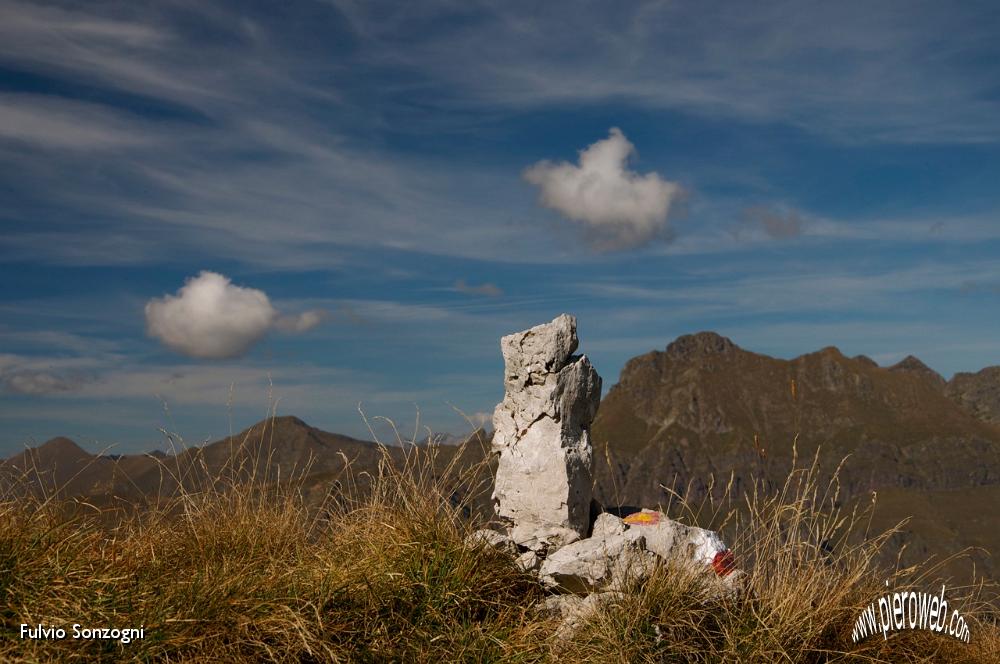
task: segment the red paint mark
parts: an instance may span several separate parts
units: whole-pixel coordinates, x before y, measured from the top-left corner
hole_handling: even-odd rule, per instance
[[[734,571],[736,567],[735,557],[731,551],[727,549],[718,552],[713,559],[711,565],[717,575],[724,578]]]

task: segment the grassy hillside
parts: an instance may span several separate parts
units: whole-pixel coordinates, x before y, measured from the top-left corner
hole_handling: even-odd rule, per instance
[[[374,470],[355,472],[349,463],[330,479],[328,495],[316,505],[303,492],[302,475],[275,479],[265,464],[252,469],[235,462],[197,487],[178,481],[179,493],[143,511],[110,514],[85,502],[24,493],[0,499],[0,569],[1,660],[7,662],[66,661],[499,662],[826,661],[1000,661],[1000,636],[994,616],[975,591],[949,588],[949,599],[972,624],[970,644],[918,630],[851,643],[851,628],[862,608],[880,595],[888,578],[893,588],[935,589],[935,580],[922,569],[899,570],[878,567],[878,553],[893,533],[867,533],[867,515],[839,509],[834,485],[820,483],[815,466],[795,469],[777,494],[748,493],[747,510],[724,513],[726,502],[704,505],[674,503],[673,512],[689,522],[730,521],[735,557],[747,572],[745,591],[738,596],[712,599],[705,577],[667,565],[589,618],[569,638],[557,638],[558,620],[539,608],[545,595],[536,579],[518,570],[511,556],[498,550],[466,547],[463,538],[483,521],[466,509],[487,466],[471,469],[460,453],[445,461],[439,449],[410,447],[403,453],[384,448]],[[118,641],[30,640],[19,638],[19,625],[143,628],[145,637],[124,645]],[[457,500],[456,487],[468,488]]]

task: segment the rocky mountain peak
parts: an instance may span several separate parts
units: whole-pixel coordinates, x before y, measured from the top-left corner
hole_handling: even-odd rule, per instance
[[[902,360],[888,368],[890,371],[901,372],[907,372],[917,374],[929,379],[936,384],[940,386],[944,386],[946,382],[942,376],[929,367],[916,357],[912,355],[908,355]]]
[[[285,415],[287,416],[277,416],[273,418],[275,426],[292,427],[308,429],[313,428],[297,416]]]
[[[683,335],[667,346],[666,353],[673,358],[684,360],[699,356],[722,354],[729,354],[740,348],[730,340],[712,331],[703,331],[695,334]]]
[[[879,365],[872,359],[866,355],[860,354],[853,357],[853,360],[871,368],[877,368]]]
[[[64,460],[88,458],[92,456],[71,439],[64,437],[57,437],[49,440],[34,450],[35,455],[60,459]]]

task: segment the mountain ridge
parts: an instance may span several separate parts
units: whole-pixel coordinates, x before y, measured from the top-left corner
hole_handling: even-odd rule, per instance
[[[603,401],[591,429],[595,463],[595,499],[604,504],[655,506],[668,500],[668,490],[686,492],[696,501],[713,491],[711,478],[732,479],[735,492],[749,491],[755,478],[780,487],[796,458],[809,459],[815,454],[829,472],[846,458],[840,478],[844,501],[868,499],[874,492],[884,497],[878,524],[887,527],[916,510],[921,512],[901,536],[913,555],[947,555],[969,544],[1000,552],[1000,520],[964,519],[934,509],[968,500],[972,509],[991,513],[1000,495],[1000,366],[957,375],[948,382],[913,355],[885,368],[863,355],[848,357],[833,345],[786,360],[746,350],[719,333],[704,331],[678,337],[664,347],[629,359]],[[63,482],[66,495],[114,495],[136,501],[158,491],[176,491],[185,483],[205,482],[221,471],[256,472],[268,482],[309,468],[306,484],[311,495],[321,497],[350,464],[354,470],[376,473],[383,454],[400,460],[403,450],[314,428],[294,415],[269,418],[204,446],[188,448],[159,458],[151,453],[114,458],[91,455],[67,438],[56,438],[0,463],[0,467],[20,471],[49,464],[52,483]],[[441,445],[442,463],[468,451],[451,445]],[[985,555],[974,561],[992,575],[995,566]],[[480,445],[463,463],[479,461],[487,451]],[[479,438],[488,443],[489,435],[480,431]]]
[[[200,446],[184,447],[169,454],[158,451],[112,456],[90,454],[69,438],[57,437],[0,461],[0,488],[16,487],[49,495],[85,497],[103,505],[118,500],[140,503],[156,495],[173,495],[182,488],[189,490],[252,479],[268,483],[300,477],[307,497],[322,499],[325,489],[324,482],[336,482],[349,467],[359,485],[367,485],[371,476],[377,475],[380,462],[387,458],[394,463],[403,462],[406,452],[402,447],[384,445],[318,429],[294,415],[272,416],[253,424],[239,432]],[[467,454],[461,445],[434,443],[441,449],[442,463],[456,455]],[[478,430],[465,437],[485,439],[483,430]],[[68,453],[66,458],[59,458],[59,449]]]

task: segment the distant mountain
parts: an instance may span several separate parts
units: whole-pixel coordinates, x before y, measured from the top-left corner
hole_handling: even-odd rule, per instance
[[[7,466],[29,476],[34,476],[36,481],[42,482],[47,486],[63,486],[86,471],[86,467],[93,457],[69,438],[56,437],[35,448],[29,448],[5,461]]]
[[[748,489],[752,474],[780,487],[791,468],[794,440],[801,463],[819,449],[821,462],[828,472],[849,455],[840,477],[843,500],[867,498],[876,490],[882,498],[879,516],[883,524],[912,504],[916,514],[932,495],[940,498],[936,504],[953,504],[943,496],[971,495],[968,513],[943,514],[937,533],[924,520],[907,527],[917,549],[947,555],[969,544],[987,542],[1000,553],[1000,519],[991,498],[1000,494],[1000,427],[946,395],[955,389],[913,356],[884,369],[865,357],[847,358],[833,346],[786,361],[743,350],[727,338],[711,332],[681,336],[664,349],[631,359],[602,403],[592,429],[595,446],[597,493],[602,502],[649,506],[668,501],[663,486],[680,491],[691,485],[689,497],[697,501],[707,494],[712,475],[725,483],[733,473],[736,493]],[[969,402],[989,411],[991,383],[984,379],[982,389],[963,391]],[[992,562],[982,555],[979,559],[992,572]],[[982,518],[990,522],[990,530],[983,532]]]
[[[336,482],[344,482],[363,489],[378,472],[380,461],[387,457],[391,463],[402,463],[408,450],[400,447],[381,447],[374,443],[320,430],[292,415],[265,419],[239,433],[200,447],[185,448],[170,456],[159,451],[135,455],[105,456],[91,455],[67,438],[58,438],[14,456],[0,463],[0,475],[9,483],[13,477],[24,489],[65,496],[84,496],[101,505],[120,499],[137,502],[159,495],[172,495],[180,489],[195,490],[211,487],[222,488],[229,483],[251,479],[269,483],[293,477],[301,478],[303,488],[310,498],[321,499]],[[455,444],[440,445],[439,464],[442,468],[458,454],[466,455],[459,461],[469,466],[482,459],[487,441],[482,445],[469,445],[467,450]]]

